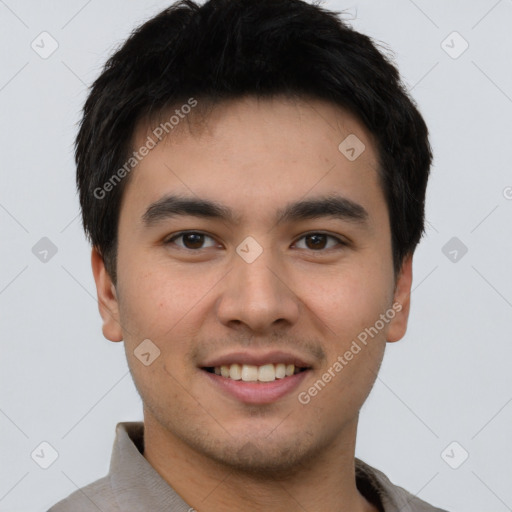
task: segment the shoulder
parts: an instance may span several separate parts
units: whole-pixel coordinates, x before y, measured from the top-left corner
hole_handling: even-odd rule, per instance
[[[359,459],[356,459],[356,474],[363,475],[369,482],[372,487],[377,491],[386,512],[397,509],[403,512],[449,512],[443,509],[438,508],[424,501],[400,486],[393,484],[389,478],[381,471],[367,464]]]
[[[60,501],[50,508],[47,512],[96,512],[100,510],[103,512],[120,512],[116,500],[113,493],[109,475],[91,483],[75,491],[67,497]]]
[[[390,488],[392,488],[396,498],[402,505],[404,512],[449,512],[444,509],[439,508],[426,502],[403,488],[399,486],[395,485],[386,477],[389,483]]]

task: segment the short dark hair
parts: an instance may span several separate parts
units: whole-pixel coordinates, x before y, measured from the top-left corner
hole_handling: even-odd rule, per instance
[[[395,277],[400,270],[405,256],[413,253],[424,232],[425,193],[432,157],[426,124],[402,83],[396,67],[370,38],[354,30],[335,13],[301,0],[209,0],[201,5],[189,0],[181,0],[138,27],[107,62],[101,74],[93,84],[85,104],[75,147],[78,189],[85,233],[103,257],[107,269],[115,284],[118,222],[123,190],[130,178],[126,163],[132,154],[134,133],[141,120],[160,116],[192,98],[204,106],[248,96],[266,98],[279,95],[326,100],[352,112],[374,136],[379,157],[379,177],[389,210]],[[124,166],[126,172],[118,172],[119,183],[112,183],[112,177]]]

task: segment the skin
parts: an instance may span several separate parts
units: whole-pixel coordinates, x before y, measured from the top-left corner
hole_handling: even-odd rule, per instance
[[[356,490],[354,456],[359,411],[373,386],[387,343],[400,340],[406,332],[412,277],[412,256],[407,257],[398,276],[393,273],[390,227],[386,202],[377,178],[377,155],[372,137],[362,124],[345,110],[320,100],[257,99],[249,98],[216,106],[203,127],[181,129],[156,146],[135,170],[125,191],[120,214],[116,287],[112,283],[98,252],[93,248],[92,261],[105,337],[114,342],[124,340],[129,367],[144,404],[145,458],[188,504],[200,511],[258,511],[359,512],[377,510]],[[300,388],[272,404],[246,405],[212,387],[198,365],[208,357],[244,348],[292,350],[313,364]],[[334,191],[362,205],[369,214],[367,226],[328,217],[275,226],[274,212],[288,202],[330,194]],[[212,199],[231,207],[241,218],[234,226],[221,220],[187,217],[164,220],[148,229],[140,219],[148,206],[167,193]],[[300,404],[297,393],[309,389],[349,348],[353,340],[395,304],[401,304],[402,310],[307,404]],[[338,150],[338,144],[353,132],[367,147],[353,163]],[[234,250],[249,235],[261,245],[263,253],[249,265]],[[150,339],[162,353],[147,367],[133,353],[143,339]],[[206,233],[200,253],[186,247],[198,247],[183,237],[166,246],[169,236],[189,229]],[[326,238],[324,248],[317,249],[305,235],[321,231],[350,241],[346,247]],[[142,144],[148,132],[141,124],[134,139]]]

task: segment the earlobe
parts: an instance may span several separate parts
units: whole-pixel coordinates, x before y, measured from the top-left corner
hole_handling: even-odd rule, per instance
[[[404,258],[400,272],[396,283],[392,308],[396,312],[389,325],[386,338],[387,342],[395,342],[400,340],[406,333],[410,307],[410,299],[412,280],[412,253]]]
[[[116,342],[123,340],[123,335],[120,323],[119,308],[118,300],[116,290],[110,276],[106,270],[103,258],[97,249],[93,247],[91,255],[91,262],[97,293],[99,311],[103,321],[102,330],[104,337],[111,341]]]

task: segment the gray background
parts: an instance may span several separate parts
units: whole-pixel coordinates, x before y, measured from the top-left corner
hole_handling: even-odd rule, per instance
[[[435,159],[427,200],[428,231],[415,254],[411,320],[406,338],[388,346],[380,377],[362,411],[356,455],[385,472],[391,480],[432,503],[454,512],[512,511],[512,400],[511,355],[512,272],[510,267],[512,211],[511,132],[512,100],[512,0],[444,1],[396,0],[392,1],[324,2],[325,7],[344,11],[354,27],[392,48],[403,77],[430,126]],[[0,220],[2,239],[0,247],[0,310],[1,314],[0,421],[1,434],[0,512],[44,511],[56,501],[107,472],[116,422],[142,419],[141,403],[130,378],[122,346],[103,339],[90,266],[90,249],[82,233],[74,181],[73,140],[87,89],[110,53],[136,26],[170,4],[163,1],[78,0],[56,1],[0,0],[0,123],[1,157]],[[49,469],[42,469],[30,456],[46,440],[59,454]],[[45,30],[58,42],[58,49],[45,60],[30,47],[34,40],[39,52],[51,50],[51,40],[39,34]],[[37,243],[46,236],[58,250],[46,255]]]

